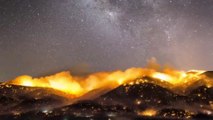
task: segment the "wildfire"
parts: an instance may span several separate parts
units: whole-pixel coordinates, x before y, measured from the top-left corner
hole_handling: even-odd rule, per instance
[[[68,72],[66,71],[58,73],[54,75],[38,78],[33,78],[30,76],[26,75],[20,76],[6,83],[11,84],[33,87],[44,87],[51,88],[62,91],[66,93],[71,94],[77,97],[81,96],[90,91],[95,89],[102,88],[107,88],[111,89],[119,86],[120,85],[133,80],[147,76],[155,79],[155,83],[157,84],[160,82],[164,82],[169,83],[170,86],[163,85],[165,86],[163,87],[167,87],[171,89],[182,88],[180,89],[185,89],[192,85],[194,83],[198,81],[200,81],[207,86],[211,86],[213,85],[212,81],[211,81],[207,79],[203,79],[204,76],[200,75],[205,71],[193,71],[185,72],[167,68],[162,70],[159,70],[155,68],[131,68],[124,71],[104,72],[94,73],[87,76],[73,76]]]

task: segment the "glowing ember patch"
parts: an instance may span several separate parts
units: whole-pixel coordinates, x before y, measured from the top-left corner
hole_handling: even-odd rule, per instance
[[[27,86],[33,86],[33,83],[30,81],[26,80],[22,82],[22,85]]]
[[[137,100],[136,99],[135,104],[140,105],[142,103],[141,100]]]
[[[169,75],[157,72],[153,74],[152,77],[158,79],[169,82],[172,80],[172,76],[171,78]]]
[[[33,86],[32,77],[30,76],[24,75],[16,78],[19,83],[20,84],[24,86]]]
[[[157,110],[151,109],[147,109],[147,110],[139,112],[138,111],[138,115],[143,116],[156,116],[157,114]]]

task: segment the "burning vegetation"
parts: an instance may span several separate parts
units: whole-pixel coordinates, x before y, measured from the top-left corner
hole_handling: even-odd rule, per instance
[[[174,91],[175,92],[184,91],[191,87],[198,85],[204,85],[210,88],[213,84],[212,80],[208,79],[206,79],[204,75],[201,74],[205,72],[206,71],[198,70],[193,70],[186,72],[173,69],[169,68],[165,68],[161,70],[156,66],[160,66],[159,65],[152,61],[151,61],[147,68],[130,68],[124,71],[119,71],[121,70],[110,72],[100,72],[92,74],[85,76],[73,76],[67,71],[61,72],[54,75],[38,78],[34,78],[30,76],[26,75],[23,75],[18,77],[13,80],[6,82],[8,84],[18,85],[32,87],[37,87],[52,88],[75,96],[78,97],[83,95],[90,91],[101,88],[112,89],[116,88],[120,85],[128,83],[132,84],[134,83],[130,82],[136,79],[147,77],[154,78],[154,81],[148,81],[144,80],[147,82],[151,82],[153,83]]]
[[[140,118],[154,118],[175,119],[198,118],[203,115],[205,117],[210,116],[211,119],[213,115],[213,73],[209,71],[208,72],[200,70],[192,70],[187,72],[181,71],[166,67],[160,69],[159,65],[153,60],[148,64],[147,68],[131,68],[124,71],[103,72],[95,73],[85,76],[73,76],[67,71],[44,77],[36,78],[26,75],[20,76],[10,81],[5,82],[0,85],[0,107],[4,107],[0,112],[0,117],[7,119],[25,118],[27,116],[38,119],[43,119],[64,118],[64,116],[68,116],[71,118],[92,118],[96,119],[109,118],[114,118],[123,119],[119,117],[124,116],[131,119]],[[24,106],[33,108],[27,111]],[[11,114],[4,115],[6,110]]]

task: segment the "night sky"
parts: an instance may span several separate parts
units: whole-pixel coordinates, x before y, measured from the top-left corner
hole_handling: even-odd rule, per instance
[[[0,0],[0,81],[12,79],[19,75],[26,74],[36,76],[57,72],[61,70],[70,70],[76,73],[80,73],[100,71],[106,71],[120,69],[125,69],[131,67],[144,67],[149,59],[154,57],[162,64],[169,64],[179,69],[187,70],[190,69],[198,69],[213,70],[213,0]]]

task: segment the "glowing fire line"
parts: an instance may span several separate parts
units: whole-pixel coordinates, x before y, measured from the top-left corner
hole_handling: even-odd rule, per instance
[[[145,76],[149,76],[156,79],[167,82],[175,86],[182,85],[187,83],[191,83],[201,79],[198,75],[203,72],[201,71],[197,71],[193,73],[188,73],[180,71],[170,70],[168,74],[168,72],[157,72],[157,71],[153,69],[132,68],[122,72],[123,71],[108,72],[96,73],[89,75],[86,77],[73,76],[68,72],[61,72],[54,75],[38,78],[33,78],[30,76],[25,75],[21,76],[18,77],[13,80],[8,82],[8,83],[18,85],[33,87],[46,87],[55,89],[60,90],[73,95],[80,96],[89,91],[92,90],[103,87],[114,88],[126,82]]]
[[[161,82],[166,82],[170,84],[170,86],[165,86],[163,87],[174,88],[179,88],[177,87],[186,88],[188,87],[197,81],[200,80],[207,86],[212,86],[213,84],[211,79],[211,81],[207,79],[203,79],[203,77],[201,74],[206,71],[198,71],[200,70],[195,71],[185,72],[167,68],[163,70],[157,70],[153,68],[131,68],[124,71],[104,72],[102,72],[91,74],[85,77],[79,76],[73,76],[68,72],[66,71],[58,73],[54,75],[38,78],[32,78],[31,76],[25,75],[20,76],[6,83],[11,84],[26,86],[33,87],[42,87],[51,88],[62,91],[66,93],[71,94],[77,97],[78,97],[92,90],[104,87],[105,88],[109,88],[111,89],[130,81],[139,78],[146,76],[153,78],[154,78],[156,83]]]

